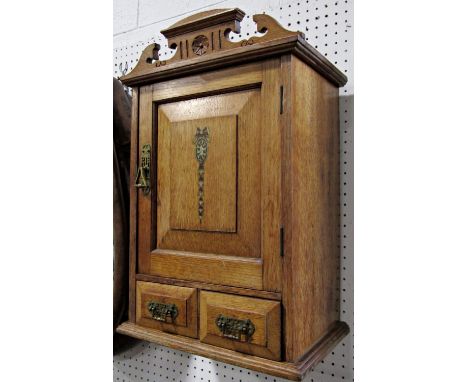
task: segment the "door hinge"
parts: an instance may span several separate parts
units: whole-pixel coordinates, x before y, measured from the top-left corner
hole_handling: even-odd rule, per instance
[[[280,256],[283,257],[284,257],[284,229],[282,226],[280,229]]]
[[[283,107],[284,89],[282,84],[280,87],[280,114],[283,114]]]

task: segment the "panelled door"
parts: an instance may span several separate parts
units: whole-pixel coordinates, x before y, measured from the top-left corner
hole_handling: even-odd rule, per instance
[[[140,163],[150,160],[149,178],[150,189],[141,188],[138,194],[138,246],[139,272],[163,277],[256,289],[280,290],[280,188],[281,174],[280,161],[281,141],[280,88],[279,79],[281,63],[279,59],[154,84],[140,89],[139,135]]]

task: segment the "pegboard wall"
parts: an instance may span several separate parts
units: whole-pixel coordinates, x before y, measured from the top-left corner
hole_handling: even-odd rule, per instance
[[[293,1],[273,0],[226,0],[222,1],[188,0],[157,1],[151,0],[114,0],[114,78],[123,75],[134,67],[143,49],[148,45],[156,42],[164,48],[163,58],[168,59],[173,53],[167,46],[166,39],[158,32],[184,17],[207,9],[238,7],[247,13],[241,24],[241,34],[237,38],[242,39],[255,33],[256,28],[251,16],[257,13],[266,13],[277,19],[285,28],[304,32],[308,42],[318,50],[348,76],[348,84],[340,90],[341,172],[341,222],[342,226],[341,253],[341,319],[350,325],[351,332],[333,351],[326,359],[307,375],[305,382],[353,381],[353,183],[353,0],[297,0]],[[146,342],[136,342],[132,347],[114,357],[114,382],[144,381],[149,382],[171,381],[176,382],[253,382],[257,381],[272,382],[287,382],[285,380],[153,344]]]

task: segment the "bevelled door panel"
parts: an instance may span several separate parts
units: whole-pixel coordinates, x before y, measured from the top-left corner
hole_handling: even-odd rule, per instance
[[[157,107],[158,119],[157,129],[158,140],[156,249],[260,258],[260,215],[261,211],[260,192],[260,142],[261,122],[259,118],[260,90],[254,89],[163,104]]]
[[[273,59],[207,73],[195,74],[189,77],[171,79],[140,88],[138,116],[138,175],[137,244],[138,274],[158,276],[161,283],[174,279],[261,290],[281,291],[281,167],[279,160],[281,153],[281,106],[280,59]]]
[[[171,123],[170,166],[170,230],[189,230],[231,232],[236,232],[236,204],[237,196],[236,192],[237,178],[237,119],[236,115],[224,116],[176,122]]]

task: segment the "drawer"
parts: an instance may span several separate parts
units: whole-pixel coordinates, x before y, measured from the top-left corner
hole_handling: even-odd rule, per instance
[[[280,346],[281,336],[280,302],[248,297],[244,297],[220,293],[201,291],[200,296],[200,338],[202,342],[257,356],[274,360],[280,360],[281,356]]]
[[[197,289],[155,283],[138,281],[136,291],[136,320],[137,324],[143,326],[167,332],[178,334],[196,338],[198,325],[197,320],[198,312],[197,293]]]

